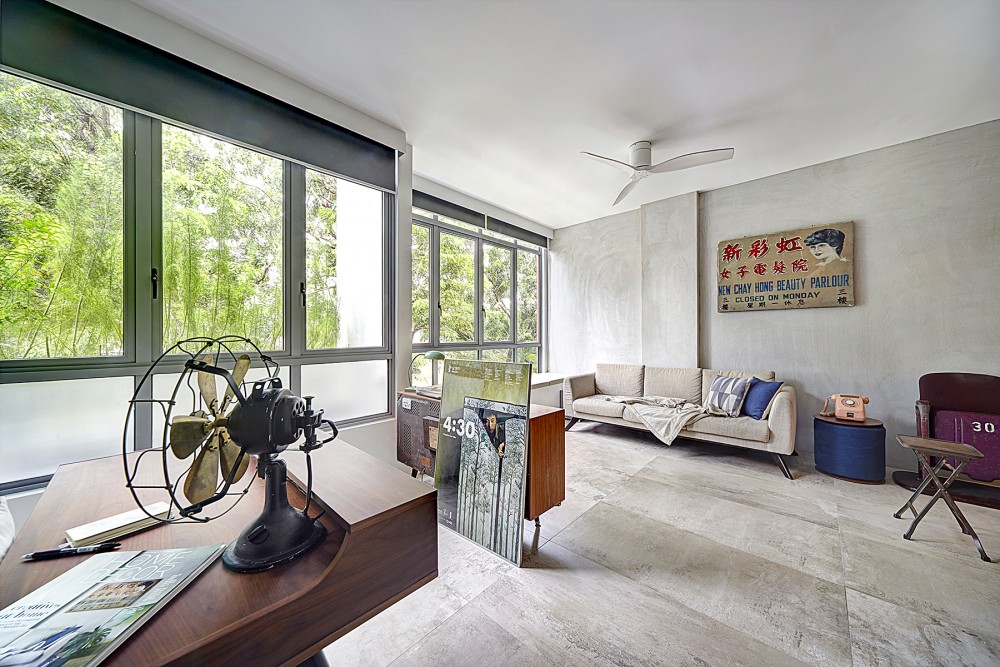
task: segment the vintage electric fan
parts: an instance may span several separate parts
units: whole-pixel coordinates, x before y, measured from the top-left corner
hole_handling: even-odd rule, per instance
[[[162,354],[144,374],[131,401],[122,444],[127,487],[146,513],[137,491],[145,488],[167,491],[171,508],[163,522],[206,522],[230,510],[248,491],[253,478],[238,488],[255,456],[257,475],[265,479],[265,503],[263,511],[223,553],[223,563],[231,570],[245,572],[265,570],[295,558],[322,541],[326,534],[324,526],[307,514],[311,503],[312,470],[310,452],[337,437],[337,427],[311,406],[312,397],[300,398],[281,386],[277,365],[248,339],[236,336],[216,338],[194,338],[179,342]],[[287,469],[279,454],[302,437],[301,451],[306,452],[309,474],[306,509],[300,510],[289,505],[286,489]],[[164,418],[160,443],[129,457],[129,424],[149,423],[158,408]],[[154,376],[180,366],[180,375],[168,397],[156,397]],[[156,484],[141,483],[148,475],[139,473],[148,457],[159,458]],[[255,365],[265,376],[253,382],[249,395],[244,392],[247,374]],[[210,517],[204,509],[223,500],[220,513]],[[217,377],[226,385],[221,401],[218,396]],[[316,433],[324,429],[329,436],[320,441]]]

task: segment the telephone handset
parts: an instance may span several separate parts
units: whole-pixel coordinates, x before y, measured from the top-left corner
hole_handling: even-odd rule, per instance
[[[832,416],[842,420],[863,422],[866,420],[865,405],[870,402],[869,398],[865,396],[846,394],[834,394],[827,398],[823,408],[820,414],[828,417]],[[831,400],[834,404],[834,411],[827,411]]]

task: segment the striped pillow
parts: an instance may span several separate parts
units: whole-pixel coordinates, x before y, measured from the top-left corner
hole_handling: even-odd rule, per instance
[[[708,396],[708,406],[731,417],[739,417],[740,410],[749,389],[752,378],[739,378],[720,376],[716,376],[712,383]]]

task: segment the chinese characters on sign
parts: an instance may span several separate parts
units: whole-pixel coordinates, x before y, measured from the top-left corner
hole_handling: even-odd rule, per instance
[[[846,306],[854,306],[854,222],[844,222],[834,224],[723,241],[718,244],[718,312]]]

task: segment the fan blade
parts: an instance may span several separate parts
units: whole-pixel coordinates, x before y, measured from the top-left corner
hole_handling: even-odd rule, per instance
[[[213,374],[199,370],[198,375],[198,384],[202,398],[206,405],[208,410],[213,416],[217,414],[218,403],[216,382]],[[207,354],[202,361],[212,366],[214,364],[212,354]]]
[[[582,154],[590,157],[602,163],[618,168],[623,169],[630,174],[636,172],[635,168],[628,164],[623,162],[584,151]]]
[[[228,479],[228,476],[239,456],[241,449],[231,438],[227,429],[221,427],[218,431],[222,442],[221,451],[221,471],[224,479]],[[233,483],[237,482],[242,479],[248,468],[250,454],[245,454],[233,479]]]
[[[623,189],[618,196],[613,205],[617,205],[619,203],[634,189],[641,179],[633,178]]]
[[[171,421],[169,431],[169,445],[174,455],[181,459],[185,459],[193,453],[197,447],[203,443],[207,437],[206,428],[209,422],[207,418],[194,415],[177,415]]]
[[[661,173],[681,170],[712,163],[727,160],[733,157],[735,150],[732,148],[724,148],[698,152],[682,155],[663,162],[653,166],[647,170],[651,173]]]
[[[241,386],[244,378],[251,364],[251,360],[248,354],[243,354],[238,357],[233,369],[232,376],[237,385]],[[227,383],[226,389],[220,409],[220,413],[224,413],[230,402],[235,398],[235,394],[232,389]]]
[[[218,485],[219,465],[219,443],[221,439],[218,434],[214,434],[212,438],[202,447],[186,477],[184,485],[184,495],[193,503],[200,503],[214,496]]]

